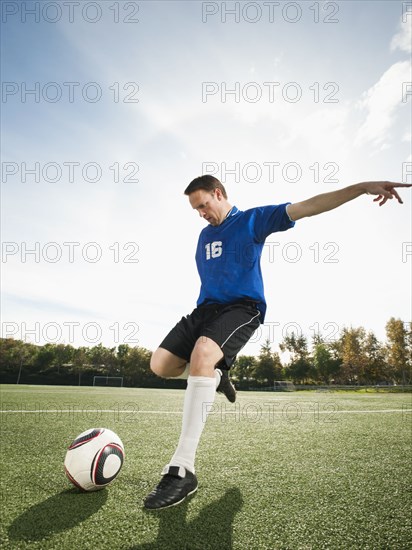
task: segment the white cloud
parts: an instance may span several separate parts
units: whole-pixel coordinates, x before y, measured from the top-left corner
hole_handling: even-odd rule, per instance
[[[398,49],[407,53],[411,53],[412,49],[412,26],[409,21],[409,18],[406,18],[406,21],[400,23],[400,29],[398,33],[394,36],[391,42],[391,52]]]
[[[367,115],[365,120],[359,129],[355,142],[358,147],[367,143],[371,143],[376,146],[380,147],[390,141],[390,131],[395,121],[398,109],[407,103],[402,103],[402,87],[403,83],[409,81],[410,77],[411,65],[409,61],[402,61],[394,64],[383,74],[379,81],[366,91],[358,104],[361,109],[366,111]]]

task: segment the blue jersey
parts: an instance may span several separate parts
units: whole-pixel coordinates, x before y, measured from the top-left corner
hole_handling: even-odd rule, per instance
[[[294,226],[295,222],[291,221],[286,211],[287,204],[258,207],[243,211],[233,207],[226,219],[218,226],[209,225],[203,229],[199,237],[196,254],[196,262],[201,281],[201,288],[197,305],[212,303],[230,303],[241,300],[249,299],[257,302],[257,306],[261,313],[261,321],[263,323],[266,309],[263,280],[261,271],[260,260],[265,240],[270,234],[279,231],[284,231]]]

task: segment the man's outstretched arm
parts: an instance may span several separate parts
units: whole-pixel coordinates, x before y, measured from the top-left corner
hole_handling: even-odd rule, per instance
[[[289,216],[294,222],[302,218],[316,215],[331,210],[364,194],[378,195],[373,202],[378,202],[381,207],[387,200],[395,197],[402,205],[402,201],[395,187],[411,187],[412,184],[408,184],[387,182],[364,182],[349,186],[345,188],[330,192],[321,194],[300,202],[288,205],[287,210]]]

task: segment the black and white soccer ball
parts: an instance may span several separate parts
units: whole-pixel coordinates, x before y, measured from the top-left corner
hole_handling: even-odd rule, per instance
[[[99,490],[105,487],[115,479],[121,470],[125,456],[124,446],[119,436],[109,429],[103,428],[93,428],[79,434],[68,448],[64,463],[65,472],[68,478],[75,486],[84,491],[94,491]]]

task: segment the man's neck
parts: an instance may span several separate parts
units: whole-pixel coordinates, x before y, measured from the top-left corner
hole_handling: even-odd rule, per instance
[[[226,212],[221,220],[218,225],[221,225],[230,215],[233,209],[233,207],[229,204],[227,204],[225,209],[226,211]]]
[[[226,214],[224,219],[228,218],[230,215],[233,209],[233,206],[230,206],[230,207]]]

